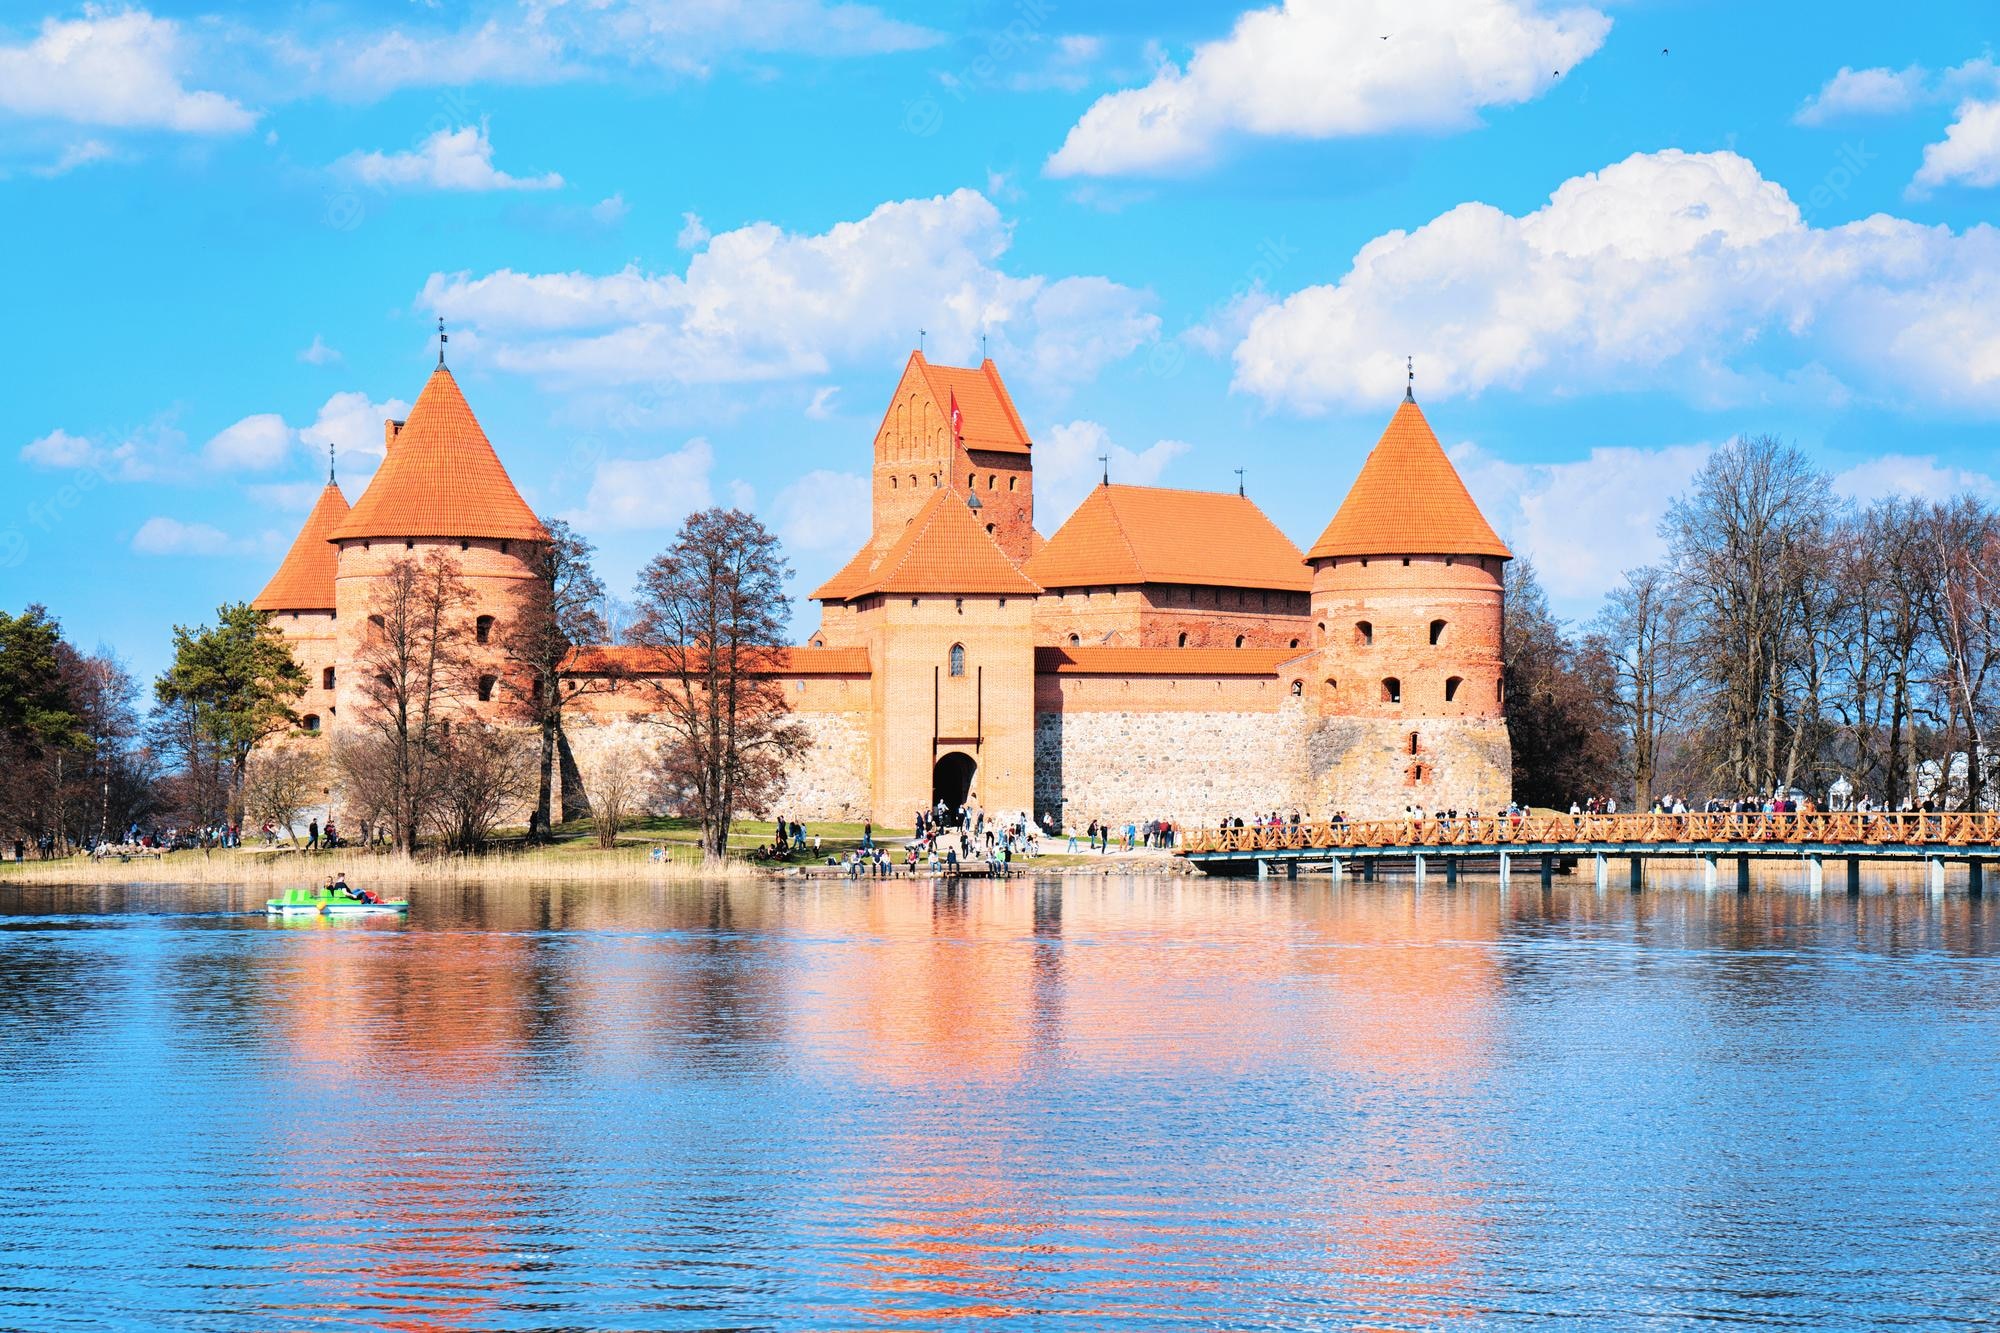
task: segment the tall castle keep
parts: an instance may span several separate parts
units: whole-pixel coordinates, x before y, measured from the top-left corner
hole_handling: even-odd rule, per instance
[[[808,643],[773,655],[770,668],[814,743],[793,768],[772,812],[804,820],[869,819],[896,827],[939,800],[1076,821],[1168,818],[1188,824],[1272,809],[1382,816],[1412,805],[1492,811],[1508,801],[1510,764],[1500,659],[1505,546],[1477,509],[1413,398],[1406,396],[1325,530],[1304,554],[1243,495],[1101,483],[1050,538],[1034,527],[1033,444],[993,361],[969,369],[935,364],[912,353],[873,441],[871,533],[854,556],[812,594],[822,612]],[[386,460],[352,510],[331,481],[257,606],[272,612],[312,682],[298,708],[308,730],[332,731],[361,704],[348,679],[366,633],[374,583],[394,558],[441,549],[464,569],[476,644],[487,644],[546,533],[518,494],[448,371],[440,364],[404,422],[385,423]],[[579,752],[641,724],[646,691],[580,692],[567,725]],[[643,674],[643,656],[613,648],[576,656],[578,673],[610,659]],[[486,676],[465,708],[494,707]]]

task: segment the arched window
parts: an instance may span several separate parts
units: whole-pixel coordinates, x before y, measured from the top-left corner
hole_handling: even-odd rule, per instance
[[[1072,646],[1080,646],[1080,635],[1072,632],[1069,636],[1069,644]]]
[[[380,614],[371,614],[368,618],[368,622],[372,630],[378,632],[386,632],[386,621],[384,616]]]
[[[992,535],[996,533],[996,525],[992,523],[987,523],[984,528],[989,535]]]
[[[1336,678],[1325,678],[1324,685],[1326,691],[1329,696],[1336,695],[1338,688],[1338,683]]]
[[[1188,634],[1183,631],[1178,635],[1177,646],[1185,648],[1188,644]]]
[[[1442,619],[1435,619],[1430,622],[1429,629],[1429,643],[1436,646],[1441,643],[1447,628],[1447,622]]]
[[[995,489],[997,478],[996,474],[989,474],[988,481],[988,487],[989,491]]]
[[[1357,621],[1354,628],[1354,638],[1357,646],[1372,646],[1373,628],[1371,623],[1367,621]]]
[[[477,690],[479,702],[488,702],[492,700],[497,681],[496,677],[492,675],[482,675],[478,680]]]
[[[319,716],[315,714],[306,714],[301,719],[301,727],[308,732],[315,732],[319,731],[321,724]]]
[[[1303,693],[1303,681],[1299,679],[1295,679],[1291,682],[1290,691],[1293,697],[1301,697]]]
[[[322,672],[322,688],[329,691],[335,689],[335,667],[325,667]]]
[[[477,643],[482,644],[489,643],[494,622],[494,617],[490,615],[480,615],[475,622],[475,635]]]
[[[1289,641],[1288,646],[1293,649],[1300,647],[1300,639],[1294,638]]]
[[[965,673],[965,650],[963,644],[953,644],[949,651],[949,674],[953,677],[963,677]]]
[[[1009,484],[1009,488],[1010,492],[1017,490],[1018,479],[1018,475],[1010,475]]]
[[[1381,692],[1381,698],[1382,702],[1393,704],[1400,704],[1401,688],[1400,681],[1396,678],[1386,678],[1382,681]]]
[[[893,474],[890,477],[892,491],[899,489],[899,478]]]
[[[1444,696],[1446,702],[1454,702],[1457,691],[1462,683],[1462,678],[1454,676],[1447,679],[1444,686]]]
[[[969,473],[967,485],[969,491],[976,488],[976,474]]]
[[[1407,742],[1408,753],[1412,756],[1418,755],[1420,747],[1419,734],[1414,731],[1409,733]]]
[[[933,489],[939,488],[941,484],[941,479],[939,474],[933,473],[930,478]],[[912,484],[914,487],[915,482],[913,477]]]
[[[1246,646],[1246,636],[1238,635],[1235,640],[1234,646],[1239,649]]]

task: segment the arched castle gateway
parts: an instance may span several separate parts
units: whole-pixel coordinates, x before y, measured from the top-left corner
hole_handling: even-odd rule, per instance
[[[939,798],[1078,820],[1171,818],[1187,824],[1272,808],[1360,817],[1400,813],[1406,805],[1493,811],[1509,799],[1510,754],[1500,682],[1505,546],[1478,510],[1413,399],[1406,396],[1326,529],[1304,554],[1243,495],[1102,483],[1048,539],[1034,528],[1032,442],[992,360],[972,369],[937,365],[912,353],[874,440],[871,536],[818,590],[821,623],[807,644],[773,653],[770,668],[814,740],[773,809],[804,820],[867,819],[898,827]],[[467,616],[503,617],[542,528],[519,496],[448,371],[440,364],[403,423],[386,422],[387,459],[351,511],[331,481],[257,606],[272,611],[312,681],[297,710],[324,733],[355,703],[342,688],[383,561],[435,547],[461,561],[474,597]],[[583,753],[638,724],[644,690],[579,695],[568,722],[571,745]],[[574,659],[580,674],[609,659],[643,673],[643,657],[627,649],[589,648]]]

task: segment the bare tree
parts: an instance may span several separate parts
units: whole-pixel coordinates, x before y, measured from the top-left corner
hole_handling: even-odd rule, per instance
[[[1612,592],[1599,619],[1599,628],[1617,676],[1617,707],[1626,734],[1635,805],[1642,810],[1651,805],[1671,733],[1684,722],[1688,646],[1686,608],[1673,581],[1658,567],[1647,566],[1627,572],[1624,583]]]
[[[647,677],[652,720],[666,732],[661,754],[662,783],[699,821],[705,861],[725,859],[730,827],[738,810],[757,810],[782,779],[785,763],[809,744],[803,729],[789,719],[789,705],[773,674],[785,621],[784,581],[790,572],[776,540],[751,514],[713,507],[688,517],[669,549],[650,562],[641,575],[636,599],[640,616],[631,633],[636,643],[650,650],[659,670]]]
[[[426,808],[427,819],[448,849],[462,855],[483,852],[499,822],[534,798],[534,748],[531,736],[518,729],[500,729],[475,718],[464,718],[445,729],[440,737],[433,792]]]
[[[1705,735],[1718,777],[1744,792],[1770,792],[1797,760],[1789,741],[1800,722],[1787,687],[1798,682],[1803,653],[1816,654],[1805,666],[1816,682],[1819,671],[1817,636],[1811,581],[1825,556],[1824,529],[1839,513],[1828,479],[1797,448],[1770,437],[1734,440],[1711,455],[1689,493],[1674,501],[1661,527],[1688,596],[1691,656],[1706,703]]]
[[[1940,649],[1940,683],[1951,739],[1961,742],[1966,761],[1963,808],[1976,809],[1987,792],[1984,765],[1985,736],[1992,705],[1988,686],[2000,653],[2000,587],[1993,570],[2000,551],[2000,521],[1988,507],[1968,496],[1935,508],[1928,525],[1937,581],[1934,630]],[[1949,799],[1954,745],[1947,744],[1942,760],[1939,798]]]
[[[510,669],[501,677],[511,713],[539,729],[540,749],[535,806],[530,823],[531,837],[546,836],[550,828],[553,776],[564,743],[563,709],[581,695],[611,691],[617,680],[614,662],[589,675],[564,674],[564,664],[576,648],[606,642],[605,590],[590,566],[594,548],[559,519],[544,519],[550,541],[534,548],[529,560],[534,577],[522,583],[499,640]],[[565,786],[565,816],[574,808]]]
[[[312,741],[284,741],[268,743],[252,752],[247,764],[243,793],[246,826],[268,824],[285,832],[298,847],[297,821],[301,814],[320,803],[326,788],[326,761],[320,743]]]
[[[473,690],[473,668],[469,651],[471,633],[463,614],[471,599],[456,560],[435,549],[420,559],[394,559],[377,582],[355,667],[360,706],[353,717],[344,717],[336,758],[346,787],[360,806],[388,824],[398,850],[414,850],[429,802],[437,795],[445,759],[444,743],[450,719]]]
[[[590,803],[597,846],[607,849],[615,846],[618,833],[639,803],[651,777],[651,760],[643,747],[634,741],[615,741],[593,748],[579,764],[583,784]]]

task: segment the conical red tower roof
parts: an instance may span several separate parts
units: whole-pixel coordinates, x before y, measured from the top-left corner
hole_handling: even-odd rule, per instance
[[[330,533],[350,514],[349,505],[339,487],[330,479],[273,577],[251,604],[256,609],[268,611],[331,611],[335,608],[334,591],[337,551],[329,542]]]
[[[1511,553],[1481,513],[1415,402],[1407,398],[1399,407],[1332,520],[1308,552],[1307,561],[1348,556],[1433,555],[1493,556],[1511,560]]]
[[[333,540],[396,538],[486,538],[546,541],[548,534],[514,486],[447,368],[440,365],[433,373],[400,429],[393,434],[384,462],[344,522],[331,535]]]

